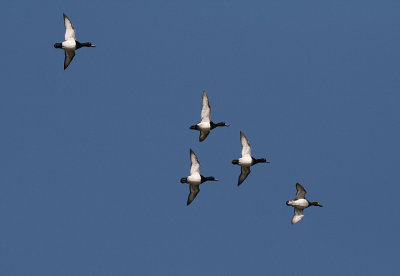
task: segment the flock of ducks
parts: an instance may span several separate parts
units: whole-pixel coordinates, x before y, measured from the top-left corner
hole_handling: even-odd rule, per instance
[[[61,43],[55,43],[53,47],[63,49],[65,53],[64,64],[64,70],[69,66],[75,55],[75,51],[82,47],[96,47],[90,42],[81,43],[76,40],[75,29],[67,15],[63,14],[65,29],[65,40]],[[190,188],[190,192],[187,201],[187,206],[195,199],[200,190],[199,185],[207,181],[219,181],[213,176],[204,177],[200,172],[200,163],[195,153],[190,148],[190,158],[191,164],[189,177],[180,178],[180,182],[189,184]],[[240,186],[251,172],[250,167],[258,163],[271,163],[265,158],[254,158],[251,154],[251,147],[248,140],[242,131],[240,131],[240,138],[242,149],[240,159],[232,160],[232,164],[241,166],[241,171],[237,185]],[[207,95],[203,90],[201,116],[201,121],[195,125],[190,126],[191,129],[200,131],[199,140],[200,142],[204,141],[213,129],[217,127],[230,127],[224,122],[214,123],[211,119],[211,109]],[[311,206],[323,206],[317,202],[311,202],[305,199],[306,191],[302,185],[296,182],[296,188],[297,192],[294,200],[287,201],[286,205],[294,207],[294,215],[291,222],[294,224],[298,222],[304,217],[303,210]]]
[[[207,181],[219,181],[213,176],[204,177],[200,172],[200,163],[195,153],[190,148],[190,158],[191,162],[190,175],[184,178],[181,178],[180,182],[189,184],[190,188],[190,192],[187,201],[187,205],[190,205],[200,191],[199,185]],[[254,158],[251,154],[251,146],[247,138],[244,133],[240,130],[240,139],[242,148],[240,159],[232,160],[232,164],[238,165],[241,167],[241,171],[237,185],[240,186],[251,172],[250,167],[258,163],[271,163],[265,158]],[[204,141],[213,129],[220,126],[230,126],[224,122],[215,123],[211,121],[211,109],[207,95],[203,90],[201,116],[201,121],[197,124],[189,127],[192,129],[200,131],[199,142]],[[296,182],[296,187],[297,191],[295,199],[286,202],[286,205],[294,207],[294,215],[292,219],[292,224],[296,223],[304,217],[303,210],[311,206],[317,206],[322,207],[322,205],[317,202],[309,202],[305,197],[306,191],[303,186]]]

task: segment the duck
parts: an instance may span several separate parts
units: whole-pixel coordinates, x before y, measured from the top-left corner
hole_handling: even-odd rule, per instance
[[[241,166],[241,173],[238,180],[238,184],[236,185],[240,186],[250,173],[251,172],[250,167],[258,163],[271,163],[265,158],[261,158],[257,159],[251,156],[251,147],[248,141],[248,140],[242,131],[240,131],[240,139],[242,147],[242,149],[241,153],[242,157],[236,160],[232,160],[232,164],[236,164],[240,166]]]
[[[54,48],[58,48],[63,49],[65,53],[64,66],[64,70],[68,67],[75,55],[75,50],[76,50],[82,47],[95,47],[95,45],[90,42],[81,43],[75,39],[75,29],[67,15],[64,12],[63,14],[65,29],[65,41],[61,43],[56,43],[54,44]]]
[[[211,130],[217,127],[221,127],[224,126],[229,127],[229,125],[224,122],[215,123],[211,121],[211,109],[207,95],[206,91],[203,91],[202,100],[201,120],[198,124],[190,126],[190,129],[196,130],[200,131],[199,140],[201,142],[205,140],[209,134]]]
[[[200,174],[200,164],[197,157],[193,151],[194,150],[190,149],[190,158],[191,162],[190,175],[187,177],[179,179],[181,183],[186,183],[190,185],[190,192],[187,201],[187,206],[194,200],[199,192],[200,192],[199,185],[207,181],[217,181],[219,180],[212,176],[206,177]]]
[[[301,184],[297,183],[296,184],[296,190],[297,190],[295,199],[290,201],[286,201],[286,205],[294,207],[294,214],[291,223],[293,224],[292,225],[297,223],[298,222],[304,217],[303,210],[311,206],[315,206],[324,207],[318,202],[311,202],[306,199],[305,198],[305,194],[307,193],[305,189]]]

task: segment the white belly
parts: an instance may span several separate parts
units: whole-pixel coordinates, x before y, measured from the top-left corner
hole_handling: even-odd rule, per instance
[[[75,40],[67,40],[63,42],[62,43],[62,48],[67,49],[74,49],[76,48],[76,44]]]
[[[187,177],[187,183],[195,185],[197,185],[201,184],[201,176],[196,174],[197,175],[191,175]]]
[[[252,162],[252,160],[251,156],[247,156],[239,158],[238,162],[240,166],[251,166]]]
[[[198,128],[202,130],[210,130],[211,127],[209,122],[201,122],[197,124]]]
[[[309,205],[308,201],[305,199],[296,199],[298,200],[293,200],[288,202],[288,204],[299,209],[304,209],[308,207]]]

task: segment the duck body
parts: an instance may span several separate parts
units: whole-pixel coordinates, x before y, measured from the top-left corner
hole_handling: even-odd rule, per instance
[[[238,159],[238,165],[242,166],[249,167],[253,165],[253,158],[251,156],[247,155],[245,156],[244,156]]]
[[[300,209],[304,209],[310,206],[309,201],[305,199],[296,199],[298,200],[294,200],[288,201],[285,203],[289,206],[290,206]]]
[[[75,50],[77,45],[76,41],[74,39],[70,39],[68,40],[67,40],[61,43],[63,49],[68,49]]]
[[[200,185],[202,183],[201,179],[202,181],[202,176],[199,174],[195,174],[193,175],[189,175],[187,178],[187,183],[191,185]]]
[[[195,125],[190,127],[191,129],[195,129],[201,131],[207,131],[211,130],[211,123],[209,122],[201,122]]]

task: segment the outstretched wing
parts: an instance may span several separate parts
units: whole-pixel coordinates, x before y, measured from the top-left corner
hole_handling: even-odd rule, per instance
[[[242,148],[242,152],[241,150],[242,157],[249,156],[251,156],[251,147],[246,137],[243,132],[240,132],[240,137]]]
[[[296,183],[296,188],[297,192],[296,193],[296,198],[294,199],[305,199],[306,190],[305,190],[303,186],[298,183]]]
[[[204,141],[207,137],[209,135],[210,131],[208,129],[207,131],[201,130],[200,133],[199,140],[200,142]]]
[[[207,91],[203,91],[202,103],[201,118],[201,122],[210,122],[211,107],[210,107],[208,98],[206,92]]]
[[[66,14],[63,14],[64,19],[65,31],[65,40],[69,40],[71,39],[75,40],[75,30],[70,20],[67,16]]]
[[[194,152],[190,148],[190,156],[191,164],[190,175],[199,174],[200,174],[200,164],[197,157]]]
[[[68,49],[64,49],[65,54],[64,65],[64,71],[67,68],[73,59],[75,55],[75,51],[73,50]]]
[[[199,186],[200,185],[190,185],[190,193],[187,200],[187,206],[192,202],[200,191]]]
[[[291,223],[294,224],[300,221],[304,216],[303,211],[302,209],[294,208],[294,215],[292,219]]]
[[[242,183],[247,177],[250,173],[251,172],[250,167],[241,167],[241,173],[238,180],[238,185],[239,187]]]

